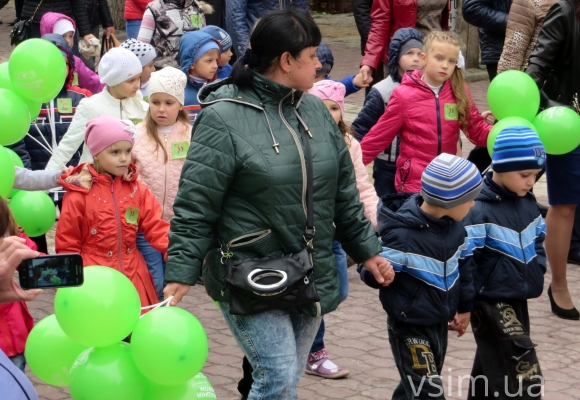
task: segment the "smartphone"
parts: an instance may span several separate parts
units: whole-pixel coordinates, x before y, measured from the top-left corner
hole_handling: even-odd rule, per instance
[[[37,258],[24,260],[19,267],[19,274],[20,286],[24,289],[51,288],[73,287],[82,285],[84,279],[82,258],[80,254],[61,254],[57,255],[38,256]]]

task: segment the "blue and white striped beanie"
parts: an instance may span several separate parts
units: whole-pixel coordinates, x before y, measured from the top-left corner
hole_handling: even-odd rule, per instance
[[[451,154],[442,153],[433,160],[426,168],[421,176],[422,186],[421,195],[426,203],[435,206],[446,209],[451,209],[475,199],[481,190],[482,186],[482,179],[480,173],[474,164],[467,160]]]
[[[544,166],[546,159],[546,154],[545,149],[536,132],[530,128],[525,126],[514,126],[503,129],[497,136],[493,149],[491,169],[495,172],[501,173],[506,172],[540,169]]]

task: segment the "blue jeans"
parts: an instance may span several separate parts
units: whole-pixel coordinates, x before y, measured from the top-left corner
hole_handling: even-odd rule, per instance
[[[144,237],[143,233],[139,231],[137,238],[137,248],[144,258],[149,271],[152,276],[154,284],[159,300],[163,300],[163,289],[165,285],[164,277],[166,264],[163,258],[163,254],[154,249]]]
[[[320,323],[321,318],[304,315],[293,309],[275,310],[247,316],[232,315],[229,311],[229,304],[220,301],[219,305],[226,322],[238,344],[250,362],[253,368],[252,376],[254,381],[247,400],[266,400],[281,399],[290,400],[297,399],[296,385],[303,374],[307,360],[308,352]]]
[[[343,302],[347,298],[349,290],[348,271],[347,259],[346,254],[338,241],[334,240],[332,249],[336,259],[336,265],[339,279],[340,289],[340,302]],[[320,326],[313,343],[310,351],[311,353],[316,352],[325,348],[324,339],[325,327],[324,320],[322,320]]]
[[[126,20],[126,34],[128,39],[137,39],[141,24],[142,20]]]
[[[26,360],[24,354],[25,353],[22,353],[12,357],[9,357],[13,364],[23,372],[25,372]]]

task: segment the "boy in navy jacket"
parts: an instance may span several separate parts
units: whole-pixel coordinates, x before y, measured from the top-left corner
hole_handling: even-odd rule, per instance
[[[475,267],[474,278],[476,294],[471,321],[477,347],[471,376],[485,379],[471,379],[468,399],[487,399],[497,392],[496,399],[541,399],[541,385],[543,381],[536,353],[530,337],[530,324],[526,299],[539,297],[542,293],[544,277],[546,270],[546,259],[543,243],[545,235],[545,225],[536,204],[535,196],[530,192],[546,159],[545,150],[536,133],[528,127],[507,127],[500,132],[494,145],[491,165],[493,170],[487,174],[481,193],[476,199],[476,203],[464,222],[470,237]]]
[[[453,155],[443,153],[433,160],[423,172],[421,194],[411,195],[396,213],[383,206],[379,209],[378,223],[383,249],[381,255],[390,261],[396,273],[394,281],[387,287],[379,286],[371,273],[359,267],[361,278],[367,285],[380,289],[379,298],[388,316],[387,321],[390,345],[401,379],[392,396],[392,400],[423,399],[444,399],[441,374],[447,346],[448,328],[457,330],[461,337],[469,323],[474,293],[469,241],[466,230],[461,222],[467,215],[482,187],[482,181],[479,171],[471,162]]]

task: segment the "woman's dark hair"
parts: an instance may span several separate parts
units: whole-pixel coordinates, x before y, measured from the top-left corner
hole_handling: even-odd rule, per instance
[[[304,48],[318,46],[321,41],[321,32],[306,10],[299,8],[292,8],[269,12],[262,17],[256,25],[251,35],[249,48],[244,55],[237,60],[232,69],[231,76],[233,83],[239,86],[249,85],[253,77],[246,67],[262,74],[270,70],[283,53],[287,52],[296,59]]]

